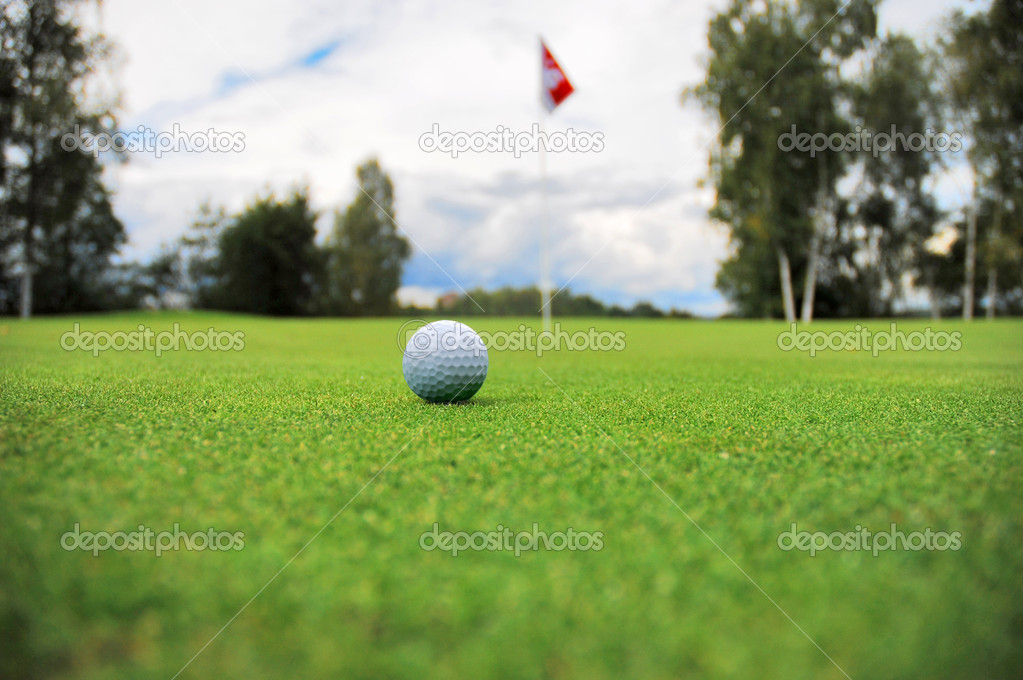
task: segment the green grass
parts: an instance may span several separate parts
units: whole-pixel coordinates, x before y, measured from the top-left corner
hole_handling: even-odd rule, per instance
[[[786,678],[1019,678],[1023,667],[1023,322],[942,324],[963,334],[959,352],[828,352],[813,358],[776,347],[781,323],[572,320],[565,327],[623,330],[628,342],[623,352],[491,353],[487,383],[466,405],[436,406],[419,401],[404,385],[395,335],[402,320],[267,320],[240,316],[142,314],[0,322],[0,678],[171,678],[197,654],[180,678]],[[246,333],[241,352],[107,352],[99,356],[60,350],[59,339],[78,320],[86,330],[209,328]],[[420,536],[436,523],[446,531],[530,530],[603,532],[601,551],[465,552],[456,557],[419,548]],[[59,540],[77,522],[83,531],[171,530],[244,532],[244,550],[223,552],[67,552]],[[785,552],[776,543],[793,522],[810,531],[888,530],[961,532],[959,551]],[[476,330],[515,329],[520,320],[476,320]],[[928,323],[900,321],[900,330],[920,330]],[[813,330],[852,327],[825,323]]]

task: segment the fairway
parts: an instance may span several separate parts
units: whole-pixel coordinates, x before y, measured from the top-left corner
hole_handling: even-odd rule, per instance
[[[624,332],[623,351],[490,351],[487,381],[471,402],[438,406],[420,401],[404,384],[397,336],[404,319],[282,320],[211,313],[134,314],[0,322],[0,677],[90,679],[179,678],[567,678],[593,680],[695,678],[1019,678],[1023,664],[1023,322],[897,322],[901,331],[937,329],[962,333],[959,351],[824,351],[815,356],[778,348],[779,322],[586,319],[561,320],[565,330]],[[244,346],[223,351],[65,351],[60,338],[77,323],[86,331],[185,330],[244,333]],[[958,532],[958,549],[782,550],[778,538],[795,523],[799,532]],[[82,532],[241,532],[230,550],[66,550],[62,538],[78,524]],[[465,549],[457,554],[421,547],[435,526],[442,532],[587,532],[590,549]],[[465,318],[479,332],[513,331],[535,320]],[[855,322],[821,322],[811,330],[851,330]],[[862,321],[863,326],[887,331],[889,321]]]

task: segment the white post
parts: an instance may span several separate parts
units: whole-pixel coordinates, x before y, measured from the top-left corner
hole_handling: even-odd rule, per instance
[[[967,224],[965,278],[963,289],[963,320],[970,322],[973,318],[974,294],[976,263],[976,243],[978,198],[976,177],[974,177],[973,190],[967,212]]]
[[[540,148],[541,202],[541,274],[542,330],[548,333],[551,329],[551,303],[550,296],[551,286],[547,205],[546,168],[545,147],[541,142]],[[545,135],[543,120],[541,116],[540,129],[541,133]]]
[[[26,265],[22,275],[21,299],[20,306],[20,318],[25,319],[30,318],[32,309],[32,270]]]

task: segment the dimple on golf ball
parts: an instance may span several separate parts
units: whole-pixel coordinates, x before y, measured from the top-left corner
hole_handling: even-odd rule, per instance
[[[444,320],[430,323],[418,329],[409,340],[404,351],[402,366],[405,379],[410,389],[424,400],[436,403],[460,402],[471,398],[481,387],[486,377],[489,363],[487,350],[480,336],[467,325],[452,320]]]

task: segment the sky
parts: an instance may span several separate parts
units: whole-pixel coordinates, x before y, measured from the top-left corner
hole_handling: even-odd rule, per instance
[[[421,3],[403,0],[106,0],[85,10],[86,20],[117,44],[116,56],[92,86],[95,97],[120,94],[119,129],[221,135],[241,142],[224,151],[135,152],[126,163],[107,166],[116,211],[129,232],[123,257],[145,261],[185,232],[203,200],[237,212],[259,195],[306,186],[321,217],[317,224],[321,239],[331,230],[334,211],[350,203],[356,195],[355,167],[374,156],[394,180],[398,226],[414,246],[399,292],[400,301],[430,304],[444,292],[538,283],[543,208],[539,154],[467,153],[458,156],[422,149],[421,138],[435,128],[445,132],[529,132],[537,122],[547,131],[602,134],[602,149],[546,154],[547,218],[554,285],[624,306],[643,301],[709,316],[727,311],[727,303],[713,287],[718,263],[727,256],[727,231],[707,218],[714,190],[701,186],[716,125],[695,103],[682,104],[681,92],[700,82],[706,57],[706,24],[726,2],[648,1],[491,2],[486,0]],[[881,7],[881,31],[905,31],[927,43],[941,31],[941,18],[962,1],[887,0]],[[543,36],[577,91],[551,115],[544,114],[539,97],[539,34]],[[954,168],[937,182],[940,203],[957,207],[969,178]]]

